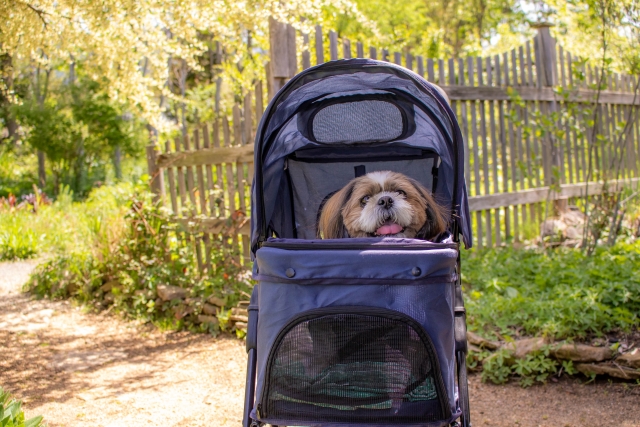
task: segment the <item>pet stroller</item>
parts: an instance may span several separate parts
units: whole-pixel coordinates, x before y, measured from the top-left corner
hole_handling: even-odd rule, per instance
[[[411,71],[389,63],[366,59],[331,61],[309,69],[292,78],[274,97],[261,120],[255,143],[255,176],[252,193],[251,244],[256,284],[250,302],[247,340],[248,363],[243,426],[443,426],[470,425],[465,355],[467,351],[465,314],[460,285],[459,235],[467,248],[472,243],[464,174],[463,139],[454,114],[439,89]],[[316,227],[323,201],[355,177],[371,172],[385,170],[401,172],[432,190],[435,198],[450,209],[449,230],[435,242],[402,238],[368,238],[318,239]]]

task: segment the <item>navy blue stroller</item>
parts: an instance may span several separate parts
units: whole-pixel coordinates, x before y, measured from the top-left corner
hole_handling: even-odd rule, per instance
[[[290,80],[275,96],[261,120],[255,143],[255,179],[253,184],[251,238],[256,284],[251,300],[247,338],[248,363],[243,426],[443,426],[470,425],[465,355],[467,351],[465,313],[460,285],[460,235],[466,248],[471,246],[471,233],[464,173],[463,140],[456,118],[442,93],[420,76],[393,64],[365,59],[333,61],[308,69]],[[440,203],[449,207],[448,231],[435,242],[402,238],[368,238],[318,239],[316,229],[323,199],[364,173],[388,170],[400,172],[427,186]]]

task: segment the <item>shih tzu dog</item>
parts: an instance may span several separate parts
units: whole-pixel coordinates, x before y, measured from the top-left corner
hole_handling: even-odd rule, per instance
[[[318,224],[318,237],[325,239],[346,238],[344,231],[351,237],[394,237],[417,238],[428,240],[433,239],[446,230],[446,209],[437,203],[427,189],[417,181],[400,173],[389,171],[372,172],[352,180],[345,187],[329,197],[322,208]]]

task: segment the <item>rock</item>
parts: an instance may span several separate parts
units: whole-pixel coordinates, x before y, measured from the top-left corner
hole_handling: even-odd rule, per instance
[[[594,347],[589,345],[564,343],[558,347],[552,347],[550,352],[555,358],[563,360],[570,360],[576,362],[599,362],[611,359],[614,353],[607,347]]]
[[[202,310],[205,315],[216,315],[218,310],[218,307],[215,306],[207,303],[204,303]]]
[[[170,301],[176,299],[183,299],[186,297],[187,291],[184,289],[177,286],[165,285],[157,285],[157,291],[158,295],[162,300],[166,301]]]
[[[486,339],[470,331],[467,331],[467,340],[469,343],[479,347],[480,348],[484,348],[490,350],[495,350],[499,348],[501,344]]]
[[[536,337],[532,338],[528,338],[506,343],[503,347],[513,351],[514,357],[518,359],[523,359],[529,354],[543,349],[548,344],[544,338]]]
[[[221,298],[215,296],[211,296],[207,301],[211,304],[220,307],[224,307],[225,303],[225,300]]]
[[[119,287],[120,283],[116,280],[112,280],[107,282],[100,287],[100,290],[104,292],[108,292],[110,291],[115,287]]]
[[[231,313],[232,315],[247,316],[248,314],[247,310],[245,309],[235,307],[237,308],[231,308]]]
[[[608,375],[613,377],[631,380],[640,379],[640,371],[622,366],[618,366],[611,364],[592,364],[580,363],[575,365],[575,368],[580,372],[586,375],[596,374],[597,375]]]
[[[103,300],[104,301],[108,303],[112,303],[113,302],[115,298],[113,294],[109,292],[108,292],[104,295]]]
[[[172,307],[172,311],[174,312],[174,317],[178,320],[179,320],[194,312],[195,311],[193,307],[187,307],[181,304],[176,306]]]
[[[247,323],[248,321],[248,316],[238,315],[232,315],[228,318],[232,321],[237,322],[243,322]]]
[[[238,308],[243,308],[246,310],[250,304],[250,301],[248,300],[241,300],[243,301],[239,301],[237,305]]]
[[[245,330],[246,332],[247,328],[247,323],[243,322],[236,322],[235,324],[235,328],[238,329]]]
[[[205,315],[198,315],[198,322],[201,323],[217,325],[219,324],[219,320],[215,316]]]
[[[640,348],[636,348],[631,351],[623,354],[619,356],[615,361],[633,368],[640,369]]]

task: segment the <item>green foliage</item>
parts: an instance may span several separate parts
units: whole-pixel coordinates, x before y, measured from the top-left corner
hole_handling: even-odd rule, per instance
[[[17,221],[15,216],[10,216],[7,221],[2,221],[2,228],[0,228],[0,261],[7,260],[26,259],[31,258],[37,254],[37,248],[38,242],[35,233],[31,230],[24,228],[20,221]]]
[[[0,387],[0,427],[44,427],[42,416],[37,416],[27,420],[25,420],[25,415],[21,408],[21,402],[11,398],[10,394]]]
[[[28,96],[20,104],[13,107],[13,113],[24,134],[23,141],[33,150],[39,150],[45,154],[52,179],[49,189],[56,195],[63,184],[69,186],[77,198],[85,197],[96,182],[104,182],[107,178],[107,170],[117,149],[126,154],[133,155],[141,152],[141,141],[140,124],[128,117],[117,104],[110,100],[99,83],[88,78],[82,77],[72,84],[67,82],[53,82],[56,90],[49,90],[48,95]]]
[[[209,324],[198,324],[197,317],[202,312],[204,301],[212,295],[224,298],[229,308],[238,301],[241,292],[250,292],[252,287],[248,273],[235,259],[239,256],[232,251],[226,241],[216,241],[212,243],[211,255],[215,270],[206,275],[201,275],[198,271],[193,248],[187,240],[178,236],[181,231],[165,209],[154,205],[148,193],[135,193],[130,199],[122,224],[113,225],[98,223],[90,250],[73,252],[57,256],[38,267],[24,288],[39,297],[58,298],[71,298],[99,310],[109,307],[132,318],[153,322],[161,328],[187,328],[200,331],[217,332],[217,328]],[[157,291],[159,285],[177,286],[186,290],[187,298],[165,301],[160,298]]]
[[[0,239],[0,258],[24,258],[42,255],[78,253],[91,253],[96,241],[105,240],[118,234],[123,226],[123,219],[130,196],[141,187],[128,183],[123,183],[113,186],[105,186],[92,191],[85,202],[73,202],[73,194],[67,187],[63,187],[57,200],[52,204],[39,206],[35,213],[32,205],[26,203],[21,207],[11,207],[5,202],[0,201]]]
[[[463,254],[462,274],[466,296],[469,328],[490,335],[498,333],[504,336],[528,335],[535,336],[543,335],[558,339],[571,338],[582,338],[618,330],[627,331],[639,325],[640,301],[640,241],[630,242],[620,242],[611,247],[597,247],[593,256],[588,256],[578,250],[560,249],[549,251],[500,248]]]
[[[527,354],[525,358],[515,359],[511,350],[503,348],[494,353],[482,352],[470,352],[469,357],[475,364],[482,363],[482,380],[500,384],[506,383],[511,378],[517,376],[522,387],[527,387],[532,386],[535,382],[544,383],[552,375],[559,375],[564,372],[570,375],[577,373],[571,361],[559,361],[549,357],[549,347],[539,351]]]

